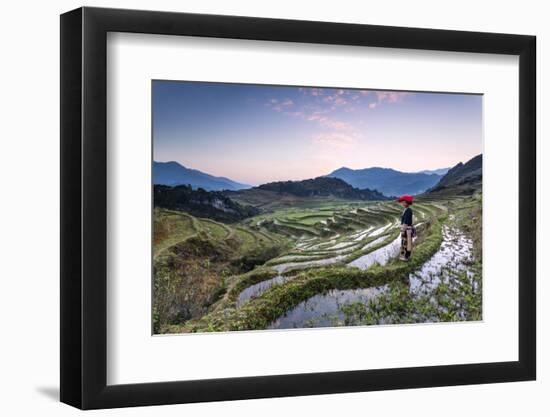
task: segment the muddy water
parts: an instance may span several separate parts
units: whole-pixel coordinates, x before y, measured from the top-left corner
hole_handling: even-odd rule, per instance
[[[385,265],[389,260],[399,255],[400,243],[401,238],[399,236],[387,245],[360,257],[353,261],[347,264],[350,267],[356,267],[362,269],[367,269],[375,263],[377,263],[381,265]],[[376,240],[370,243],[373,244]]]
[[[340,322],[346,317],[341,311],[341,307],[346,304],[357,302],[366,303],[379,294],[387,290],[387,286],[360,289],[346,290],[332,290],[324,294],[317,295],[301,303],[271,324],[268,328],[273,329],[281,329],[311,327],[328,327],[337,325],[335,319]]]

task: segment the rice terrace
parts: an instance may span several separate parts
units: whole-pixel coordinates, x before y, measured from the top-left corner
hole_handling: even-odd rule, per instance
[[[254,179],[227,162],[230,178],[244,178],[239,181],[188,168],[178,162],[171,162],[162,147],[155,148],[155,161],[160,153],[169,162],[153,162],[153,292],[153,332],[159,334],[376,325],[468,321],[482,321],[482,156],[479,152],[466,159],[456,159],[446,169],[417,171],[382,168],[340,169],[352,158],[345,139],[333,136],[343,147],[333,149],[334,167],[325,172],[294,174],[292,166],[279,168],[280,176]],[[294,87],[295,95],[285,101],[280,97],[265,109],[276,117],[284,117],[284,111],[297,113],[300,97],[308,96],[308,103],[334,102],[340,98],[358,104],[366,96],[365,112],[385,106],[396,106],[412,98],[403,94],[389,98],[381,94],[364,94],[354,100],[354,90],[322,91],[301,91]],[[399,254],[403,244],[402,205],[395,201],[400,194],[411,194],[415,233],[412,239],[412,253],[405,259]],[[333,121],[337,114],[337,108],[322,122],[305,120],[323,129],[347,131]],[[329,142],[313,141],[316,150]],[[358,142],[362,137],[359,133],[347,132]],[[240,151],[250,158],[250,152],[241,147]],[[262,170],[255,163],[254,174]],[[290,96],[285,90],[280,96]]]

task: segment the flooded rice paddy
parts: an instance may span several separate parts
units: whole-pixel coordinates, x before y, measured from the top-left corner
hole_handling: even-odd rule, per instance
[[[306,301],[302,302],[272,323],[269,328],[276,329],[308,327],[327,327],[339,325],[346,319],[341,307],[353,303],[361,303],[365,305],[382,294],[386,294],[389,290],[388,284],[383,286],[346,290],[332,290],[324,294],[315,295]],[[454,278],[453,271],[464,271],[467,275],[471,276],[468,266],[472,260],[472,241],[463,233],[459,230],[445,225],[442,232],[443,240],[439,250],[416,272],[409,275],[409,291],[412,296],[429,296],[441,282],[451,283]],[[367,268],[375,262],[384,264],[390,259],[398,255],[400,242],[399,236],[391,243],[352,262],[347,265]]]
[[[391,242],[391,243],[360,257],[353,261],[347,265],[351,267],[356,267],[362,269],[366,269],[376,263],[381,265],[385,265],[389,260],[399,255],[401,241],[401,237],[399,236]],[[371,247],[376,245],[373,244]],[[375,242],[374,240],[371,244]]]
[[[359,246],[360,242],[351,241],[336,242],[335,238],[328,242],[333,246],[324,249],[318,245],[310,246],[308,250],[325,250],[328,254],[332,254],[336,256],[320,255],[325,257],[318,259],[300,261],[300,258],[307,259],[315,256],[312,254],[286,255],[278,258],[278,260],[291,260],[293,261],[278,264],[271,266],[279,274],[275,277],[258,283],[248,287],[239,294],[237,302],[238,308],[251,298],[259,296],[273,286],[287,282],[292,277],[286,277],[282,275],[286,270],[296,267],[319,266],[328,265],[343,261],[346,257],[346,255],[360,248]],[[364,269],[376,262],[382,265],[386,263],[393,255],[395,251],[395,242],[397,242],[397,252],[399,249],[399,238],[387,245],[359,258],[347,265],[351,267],[357,267]],[[380,235],[380,231],[386,231],[392,224],[392,222],[380,228],[376,229],[372,226],[350,236],[354,239],[358,236],[371,237]],[[366,250],[379,244],[388,238],[384,235],[363,246],[360,250]]]
[[[436,288],[440,283],[449,281],[452,277],[452,274],[458,271],[464,271],[470,278],[473,274],[469,271],[468,266],[472,261],[472,255],[473,243],[466,235],[459,230],[445,225],[442,232],[443,236],[443,242],[439,251],[435,253],[429,261],[424,264],[420,270],[409,275],[410,287],[410,292],[417,294],[428,294]]]
[[[387,290],[387,286],[348,290],[332,290],[325,294],[319,294],[301,303],[271,324],[268,329],[281,329],[311,327],[330,327],[335,325],[335,321],[344,319],[344,314],[341,310],[342,306],[349,303],[356,302],[368,303],[373,298]]]
[[[286,277],[281,275],[277,275],[277,276],[268,280],[262,281],[258,283],[248,287],[240,293],[237,302],[237,307],[239,307],[251,298],[256,297],[266,291],[274,285],[281,284],[287,281],[293,277]]]

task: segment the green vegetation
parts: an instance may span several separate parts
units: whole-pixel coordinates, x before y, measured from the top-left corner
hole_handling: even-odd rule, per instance
[[[183,211],[193,215],[205,217],[224,222],[234,222],[258,214],[259,210],[255,207],[241,204],[232,200],[220,192],[212,191],[207,191],[201,188],[195,189],[187,185],[179,185],[174,187],[163,185],[155,185],[153,194],[155,207]]]
[[[408,262],[398,261],[395,254],[375,261],[363,270],[352,266],[350,262],[386,249],[395,244],[398,233],[401,208],[394,202],[347,201],[310,198],[305,201],[295,200],[290,208],[285,208],[285,196],[262,207],[261,213],[232,224],[225,224],[176,211],[155,208],[154,333],[202,332],[264,329],[301,303],[318,294],[325,294],[334,289],[345,290],[385,286],[389,289],[368,302],[344,304],[332,321],[335,326],[344,325],[438,321],[475,320],[481,318],[481,194],[468,196],[424,194],[413,207],[418,233],[412,259]],[[465,234],[472,243],[472,257],[468,262],[468,273],[460,270],[445,272],[449,279],[439,283],[430,295],[412,295],[408,277],[420,270],[440,248],[444,237],[443,228],[451,226]]]
[[[184,213],[155,208],[154,213],[154,300],[153,304],[154,332],[159,332],[167,325],[181,322],[206,314],[210,306],[221,298],[226,292],[228,279],[232,276],[247,272],[280,254],[285,247],[286,241],[281,238],[273,239],[268,232],[259,233],[242,226],[235,227],[216,222],[210,219],[197,218]]]
[[[198,226],[196,219],[182,212],[177,212],[155,209],[154,212],[154,234],[153,245],[154,257],[167,248],[196,234]]]
[[[326,292],[332,289],[347,289],[377,286],[402,278],[420,266],[438,249],[441,242],[441,223],[434,218],[434,222],[430,225],[428,234],[417,246],[414,257],[410,262],[405,263],[394,260],[384,267],[376,265],[365,271],[340,265],[336,265],[324,268],[309,269],[296,275],[293,279],[282,285],[273,286],[259,297],[250,301],[240,308],[230,308],[232,299],[226,299],[223,307],[198,320],[191,321],[182,328],[174,328],[170,330],[187,331],[216,331],[264,329],[272,322],[299,303],[317,294]]]
[[[453,277],[453,285],[446,283],[441,283],[428,295],[411,295],[408,285],[402,281],[391,282],[389,291],[380,295],[366,303],[351,303],[343,305],[340,309],[346,317],[342,320],[336,317],[333,322],[335,326],[342,325],[349,326],[358,325],[424,323],[435,322],[476,321],[482,320],[482,310],[481,299],[482,286],[481,273],[477,265],[472,279],[463,271],[448,271]]]
[[[341,307],[343,315],[336,315],[332,317],[333,326],[368,325],[387,323],[401,324],[408,323],[419,323],[449,321],[474,321],[482,319],[482,259],[481,230],[482,207],[481,194],[476,194],[469,200],[455,200],[448,202],[449,208],[453,213],[450,224],[465,233],[472,243],[472,257],[464,262],[468,269],[462,270],[446,266],[441,270],[438,284],[429,292],[411,291],[408,281],[396,281],[391,283],[388,291],[366,303],[357,302],[346,304]]]

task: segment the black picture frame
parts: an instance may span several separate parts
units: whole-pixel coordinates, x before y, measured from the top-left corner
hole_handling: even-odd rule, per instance
[[[532,380],[536,378],[536,165],[535,117],[536,99],[536,38],[532,36],[274,19],[96,8],[83,7],[61,15],[61,355],[61,401],[82,409],[90,409],[335,393]],[[519,59],[519,294],[519,361],[505,362],[299,374],[120,385],[107,386],[107,272],[107,180],[106,41],[108,32],[122,32],[345,45],[517,55]]]

